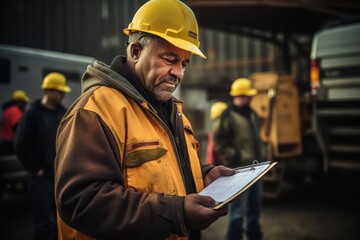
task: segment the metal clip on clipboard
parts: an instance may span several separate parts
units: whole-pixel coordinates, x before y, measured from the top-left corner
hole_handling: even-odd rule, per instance
[[[259,163],[258,160],[254,160],[251,166],[253,166],[249,169],[251,170],[255,170],[255,165],[257,165],[268,164],[269,162],[270,161]],[[237,172],[241,172],[241,170],[245,168],[249,168],[249,166],[244,166],[242,167],[235,168],[233,169]]]

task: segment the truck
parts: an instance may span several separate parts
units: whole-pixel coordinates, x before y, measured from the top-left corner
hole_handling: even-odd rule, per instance
[[[45,75],[51,72],[59,72],[65,75],[67,79],[67,84],[71,87],[72,91],[66,94],[62,103],[68,108],[81,93],[81,78],[88,65],[90,65],[95,61],[94,57],[53,51],[2,44],[0,44],[0,103],[2,104],[11,99],[11,94],[16,90],[20,89],[25,91],[29,97],[31,101],[36,99],[42,97],[43,91],[40,86]],[[27,185],[30,177],[28,172],[24,168],[18,159],[13,149],[13,142],[11,141],[0,139],[0,196],[7,191],[23,191],[27,189]],[[0,111],[0,119],[2,119],[2,114]]]
[[[312,104],[313,108],[312,120],[314,133],[321,150],[323,158],[322,166],[325,172],[340,169],[360,169],[360,22],[353,22],[325,28],[319,31],[314,35],[311,50],[311,64],[310,73]]]
[[[299,96],[298,87],[294,78],[291,74],[271,72],[263,72],[253,73],[250,77],[259,94],[253,97],[252,107],[264,121],[261,131],[262,138],[268,147],[268,159],[279,163],[277,167],[264,177],[264,197],[276,197],[281,193],[283,185],[289,176],[308,174],[314,176],[324,176],[345,171],[355,171],[360,169],[360,22],[353,22],[324,28],[314,34],[311,45],[309,77],[310,82],[309,99],[305,102]],[[303,123],[306,118],[308,123]]]

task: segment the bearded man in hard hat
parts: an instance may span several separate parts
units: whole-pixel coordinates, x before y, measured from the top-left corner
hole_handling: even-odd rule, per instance
[[[62,74],[57,72],[53,72],[46,75],[43,80],[41,87],[45,92],[42,97],[32,102],[29,108],[25,112],[19,124],[16,135],[15,142],[16,153],[26,169],[31,173],[32,208],[33,212],[33,239],[57,239],[56,211],[54,195],[54,164],[56,152],[55,145],[55,139],[57,128],[67,109],[61,103],[65,93],[70,92],[70,88],[66,83],[66,77]]]
[[[260,137],[260,131],[261,123],[259,118],[255,112],[251,109],[250,104],[252,97],[257,94],[257,90],[252,87],[250,79],[242,78],[238,78],[232,84],[230,94],[232,97],[232,103],[222,114],[220,118],[220,123],[214,131],[214,144],[215,148],[222,157],[223,165],[233,168],[252,164],[254,160],[260,162],[265,160],[265,146]],[[261,181],[257,181],[256,183],[232,202],[230,206],[229,221],[227,239],[243,239],[243,235],[246,234],[248,240],[257,240],[262,239],[262,233],[260,223],[260,213],[262,186]]]
[[[190,63],[191,54],[206,58],[199,48],[199,33],[197,21],[191,9],[179,0],[153,0],[147,2],[136,12],[131,23],[123,31],[129,38],[127,44],[127,56],[116,56],[110,66],[98,61],[88,67],[82,79],[83,93],[77,101],[69,110],[60,124],[57,136],[57,154],[55,166],[55,191],[59,220],[59,239],[200,239],[200,230],[206,228],[217,219],[227,213],[228,206],[215,210],[211,208],[217,203],[211,198],[197,193],[221,175],[234,174],[234,170],[219,166],[202,165],[197,154],[199,146],[190,123],[182,111],[182,102],[171,95],[183,79],[186,66]]]

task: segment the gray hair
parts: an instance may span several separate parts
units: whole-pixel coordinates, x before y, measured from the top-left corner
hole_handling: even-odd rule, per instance
[[[140,45],[144,48],[148,47],[152,42],[156,41],[159,37],[155,36],[156,35],[149,34],[145,33],[147,34],[141,34],[141,36],[137,38],[137,39],[130,42],[127,42],[127,49],[126,47],[127,56],[130,56],[130,53],[131,45],[135,44],[139,44]]]

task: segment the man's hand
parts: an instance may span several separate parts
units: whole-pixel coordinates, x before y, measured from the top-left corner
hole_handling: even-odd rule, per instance
[[[204,229],[208,227],[215,221],[220,217],[226,215],[228,212],[228,205],[216,210],[211,209],[216,205],[215,199],[214,201],[211,197],[206,196],[202,196],[198,194],[190,194],[185,197],[184,207],[185,221],[188,228],[200,230]]]
[[[218,178],[223,175],[231,175],[235,174],[236,171],[230,168],[228,168],[224,166],[220,165],[215,167],[206,174],[204,180],[205,187],[209,185],[211,183]]]

